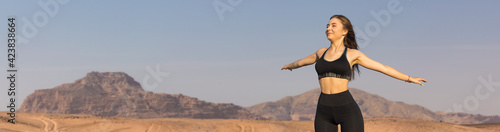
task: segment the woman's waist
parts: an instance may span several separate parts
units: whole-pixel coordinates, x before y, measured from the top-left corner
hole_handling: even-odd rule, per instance
[[[333,94],[328,94],[321,92],[321,93],[318,100],[318,104],[329,106],[341,106],[355,101],[351,94],[349,90],[344,90],[344,91]]]
[[[344,79],[332,78],[324,78],[319,81],[322,93],[327,94],[334,94],[342,92],[348,90],[348,81]]]

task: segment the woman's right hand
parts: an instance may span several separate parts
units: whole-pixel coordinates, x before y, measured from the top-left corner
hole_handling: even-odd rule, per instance
[[[281,70],[288,70],[292,71],[292,70],[289,65],[286,65],[282,67]]]

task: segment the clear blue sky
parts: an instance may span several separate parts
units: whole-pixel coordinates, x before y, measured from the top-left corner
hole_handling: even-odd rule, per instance
[[[50,88],[82,78],[90,71],[110,72],[119,71],[127,73],[141,83],[155,84],[159,86],[146,88],[146,90],[160,93],[183,94],[207,101],[219,103],[232,103],[243,106],[248,106],[267,101],[274,101],[287,96],[293,96],[320,86],[313,65],[292,71],[279,71],[282,66],[311,54],[320,48],[328,47],[329,43],[324,34],[325,26],[331,15],[340,14],[347,16],[358,30],[357,35],[364,34],[369,37],[359,41],[363,44],[360,50],[373,59],[409,75],[426,78],[429,82],[421,86],[400,81],[375,71],[360,67],[362,75],[348,85],[392,100],[421,105],[434,111],[455,111],[454,106],[463,106],[463,112],[490,115],[499,115],[500,84],[500,47],[498,7],[500,2],[492,0],[480,1],[415,1],[408,0],[358,1],[354,2],[340,1],[257,1],[243,0],[239,3],[229,3],[225,0],[175,1],[150,1],[146,2],[114,1],[70,1],[49,6],[49,10],[58,10],[53,12],[47,12],[39,3],[47,0],[35,0],[31,1],[5,1],[0,7],[1,24],[0,41],[4,46],[0,53],[6,56],[7,16],[17,16],[18,35],[29,38],[29,42],[17,44],[19,71],[17,105],[20,106],[23,99],[37,89]],[[169,76],[161,76],[160,81],[150,80],[146,83],[144,79],[151,76],[146,67],[155,69],[156,65]],[[487,78],[492,75],[492,92],[478,78]],[[224,5],[227,10],[219,16],[213,3]],[[376,13],[390,13],[390,21],[384,16],[378,22]],[[0,101],[1,106],[6,106],[8,101],[5,91]],[[23,30],[29,23],[33,24],[37,32]],[[2,72],[6,75],[7,61],[0,61]],[[9,81],[5,79],[0,82],[6,92]],[[7,107],[0,107],[1,111],[7,111]]]

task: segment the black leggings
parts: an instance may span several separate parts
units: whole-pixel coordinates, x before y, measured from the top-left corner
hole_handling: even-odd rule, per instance
[[[347,90],[341,93],[331,94],[327,94],[321,93],[318,102],[314,124],[315,132],[338,132],[338,127],[337,125],[341,124],[341,132],[364,132],[364,124],[362,114],[358,105],[354,100],[349,91]]]

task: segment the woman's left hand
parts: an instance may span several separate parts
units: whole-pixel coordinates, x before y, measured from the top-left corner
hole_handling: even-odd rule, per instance
[[[410,77],[409,81],[407,82],[412,83],[421,84],[419,85],[423,86],[422,81],[423,82],[427,82],[425,79],[417,77]],[[420,82],[421,80],[422,82]]]

